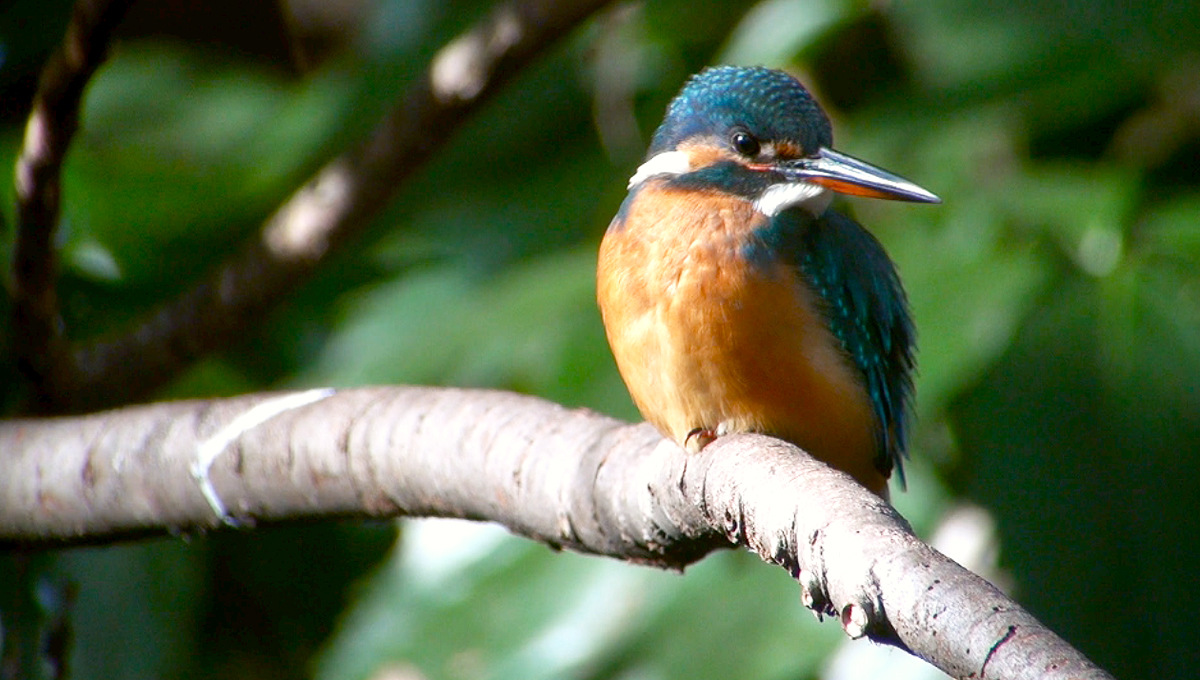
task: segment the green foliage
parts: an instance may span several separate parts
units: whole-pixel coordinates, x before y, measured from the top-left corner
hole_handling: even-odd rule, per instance
[[[163,396],[202,396],[285,386],[411,382],[507,388],[636,418],[607,352],[593,298],[594,250],[648,136],[685,76],[716,60],[790,66],[830,104],[839,148],[912,178],[944,198],[936,208],[854,200],[849,206],[888,246],[908,287],[919,329],[918,425],[908,488],[896,502],[925,534],[958,502],[980,503],[997,519],[1001,566],[1022,602],[1118,677],[1189,678],[1199,660],[1188,628],[1167,615],[1200,606],[1193,584],[1200,553],[1190,533],[1200,506],[1200,175],[1197,171],[1200,4],[928,0],[912,3],[776,0],[699,6],[671,0],[596,21],[522,74],[410,181],[362,240],[336,258],[238,345],[197,365]],[[390,528],[325,525],[73,552],[47,558],[46,574],[78,584],[72,663],[76,677],[371,677],[386,668],[433,678],[516,677],[813,677],[840,638],[835,626],[814,626],[785,575],[743,554],[714,555],[682,576],[551,551],[495,532],[421,524],[388,552]],[[82,128],[64,171],[61,288],[69,333],[78,339],[119,330],[220,262],[329,154],[367,129],[437,47],[484,10],[475,3],[383,3],[357,51],[302,78],[209,49],[157,41],[124,42],[88,90]],[[0,85],[8,98],[62,31],[63,20],[29,22],[31,2],[0,13]],[[11,169],[23,121],[12,115],[0,122],[4,221],[12,222]]]
[[[376,672],[381,657],[397,668],[414,667],[429,677],[556,678],[565,677],[727,677],[744,674],[754,677],[794,677],[812,674],[820,661],[820,651],[838,632],[818,625],[800,608],[775,606],[778,602],[795,600],[794,585],[781,571],[763,573],[757,559],[744,554],[716,555],[682,575],[624,565],[593,557],[551,553],[547,548],[510,538],[501,528],[443,520],[413,523],[388,566],[366,582],[371,595],[347,617],[316,671],[317,678],[365,678]],[[797,639],[809,639],[815,644],[795,645]],[[724,615],[711,617],[714,608]]]

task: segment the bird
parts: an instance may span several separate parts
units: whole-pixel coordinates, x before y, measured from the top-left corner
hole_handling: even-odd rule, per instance
[[[664,120],[653,135],[644,161],[629,180],[627,195],[602,238],[597,263],[597,300],[615,363],[638,410],[664,435],[694,454],[726,433],[757,432],[789,441],[885,499],[893,470],[903,484],[903,463],[914,389],[915,329],[898,271],[877,239],[854,220],[830,207],[834,194],[939,204],[938,196],[901,177],[833,149],[831,120],[806,88],[792,74],[766,67],[714,66],[693,75],[668,106]]]

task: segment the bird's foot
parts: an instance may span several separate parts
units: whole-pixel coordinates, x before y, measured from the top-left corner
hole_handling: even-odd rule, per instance
[[[695,428],[689,432],[685,438],[684,445],[685,450],[691,453],[699,453],[703,448],[717,439],[718,435],[716,430],[705,428]]]

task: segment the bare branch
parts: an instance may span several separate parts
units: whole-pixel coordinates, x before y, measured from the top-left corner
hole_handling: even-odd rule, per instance
[[[227,344],[251,328],[317,269],[329,254],[356,236],[387,203],[404,180],[435,152],[473,111],[522,67],[608,1],[604,0],[517,0],[499,7],[485,20],[438,52],[426,74],[416,79],[406,95],[366,138],[332,161],[275,212],[257,237],[203,282],[151,316],[137,328],[117,338],[79,347],[72,357],[74,379],[55,385],[55,410],[79,412],[131,402],[169,381],[193,360]]]
[[[0,545],[113,540],[119,537],[328,516],[387,517],[398,515],[457,517],[501,522],[515,532],[551,545],[678,569],[721,547],[743,546],[787,570],[799,581],[805,605],[839,619],[847,633],[906,648],[954,676],[982,678],[1109,678],[997,589],[921,542],[888,504],[793,446],[758,435],[725,436],[695,455],[687,454],[646,425],[632,426],[598,415],[508,393],[425,388],[378,388],[341,391],[324,390],[142,406],[77,418],[10,421],[0,425],[0,449],[8,452],[6,474],[0,481]]]
[[[84,87],[106,56],[110,35],[125,13],[132,0],[80,0],[75,4],[63,42],[42,71],[15,171],[17,218],[12,287],[14,348],[22,370],[31,377],[41,401],[50,398],[57,384],[70,380],[56,292],[57,258],[53,244],[59,213],[61,168],[70,142],[77,128],[80,104]]]

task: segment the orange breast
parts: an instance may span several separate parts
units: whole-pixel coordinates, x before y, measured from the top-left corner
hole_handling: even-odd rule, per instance
[[[601,246],[598,269],[598,299],[614,357],[633,398],[643,415],[666,435],[681,443],[697,427],[723,432],[751,431],[771,434],[793,442],[816,457],[848,473],[877,493],[883,493],[887,481],[872,464],[877,451],[875,418],[861,378],[821,318],[815,295],[792,268],[783,263],[750,263],[743,255],[743,246],[764,218],[748,202],[716,193],[673,191],[652,185],[643,188],[624,214],[624,223],[610,228]]]

